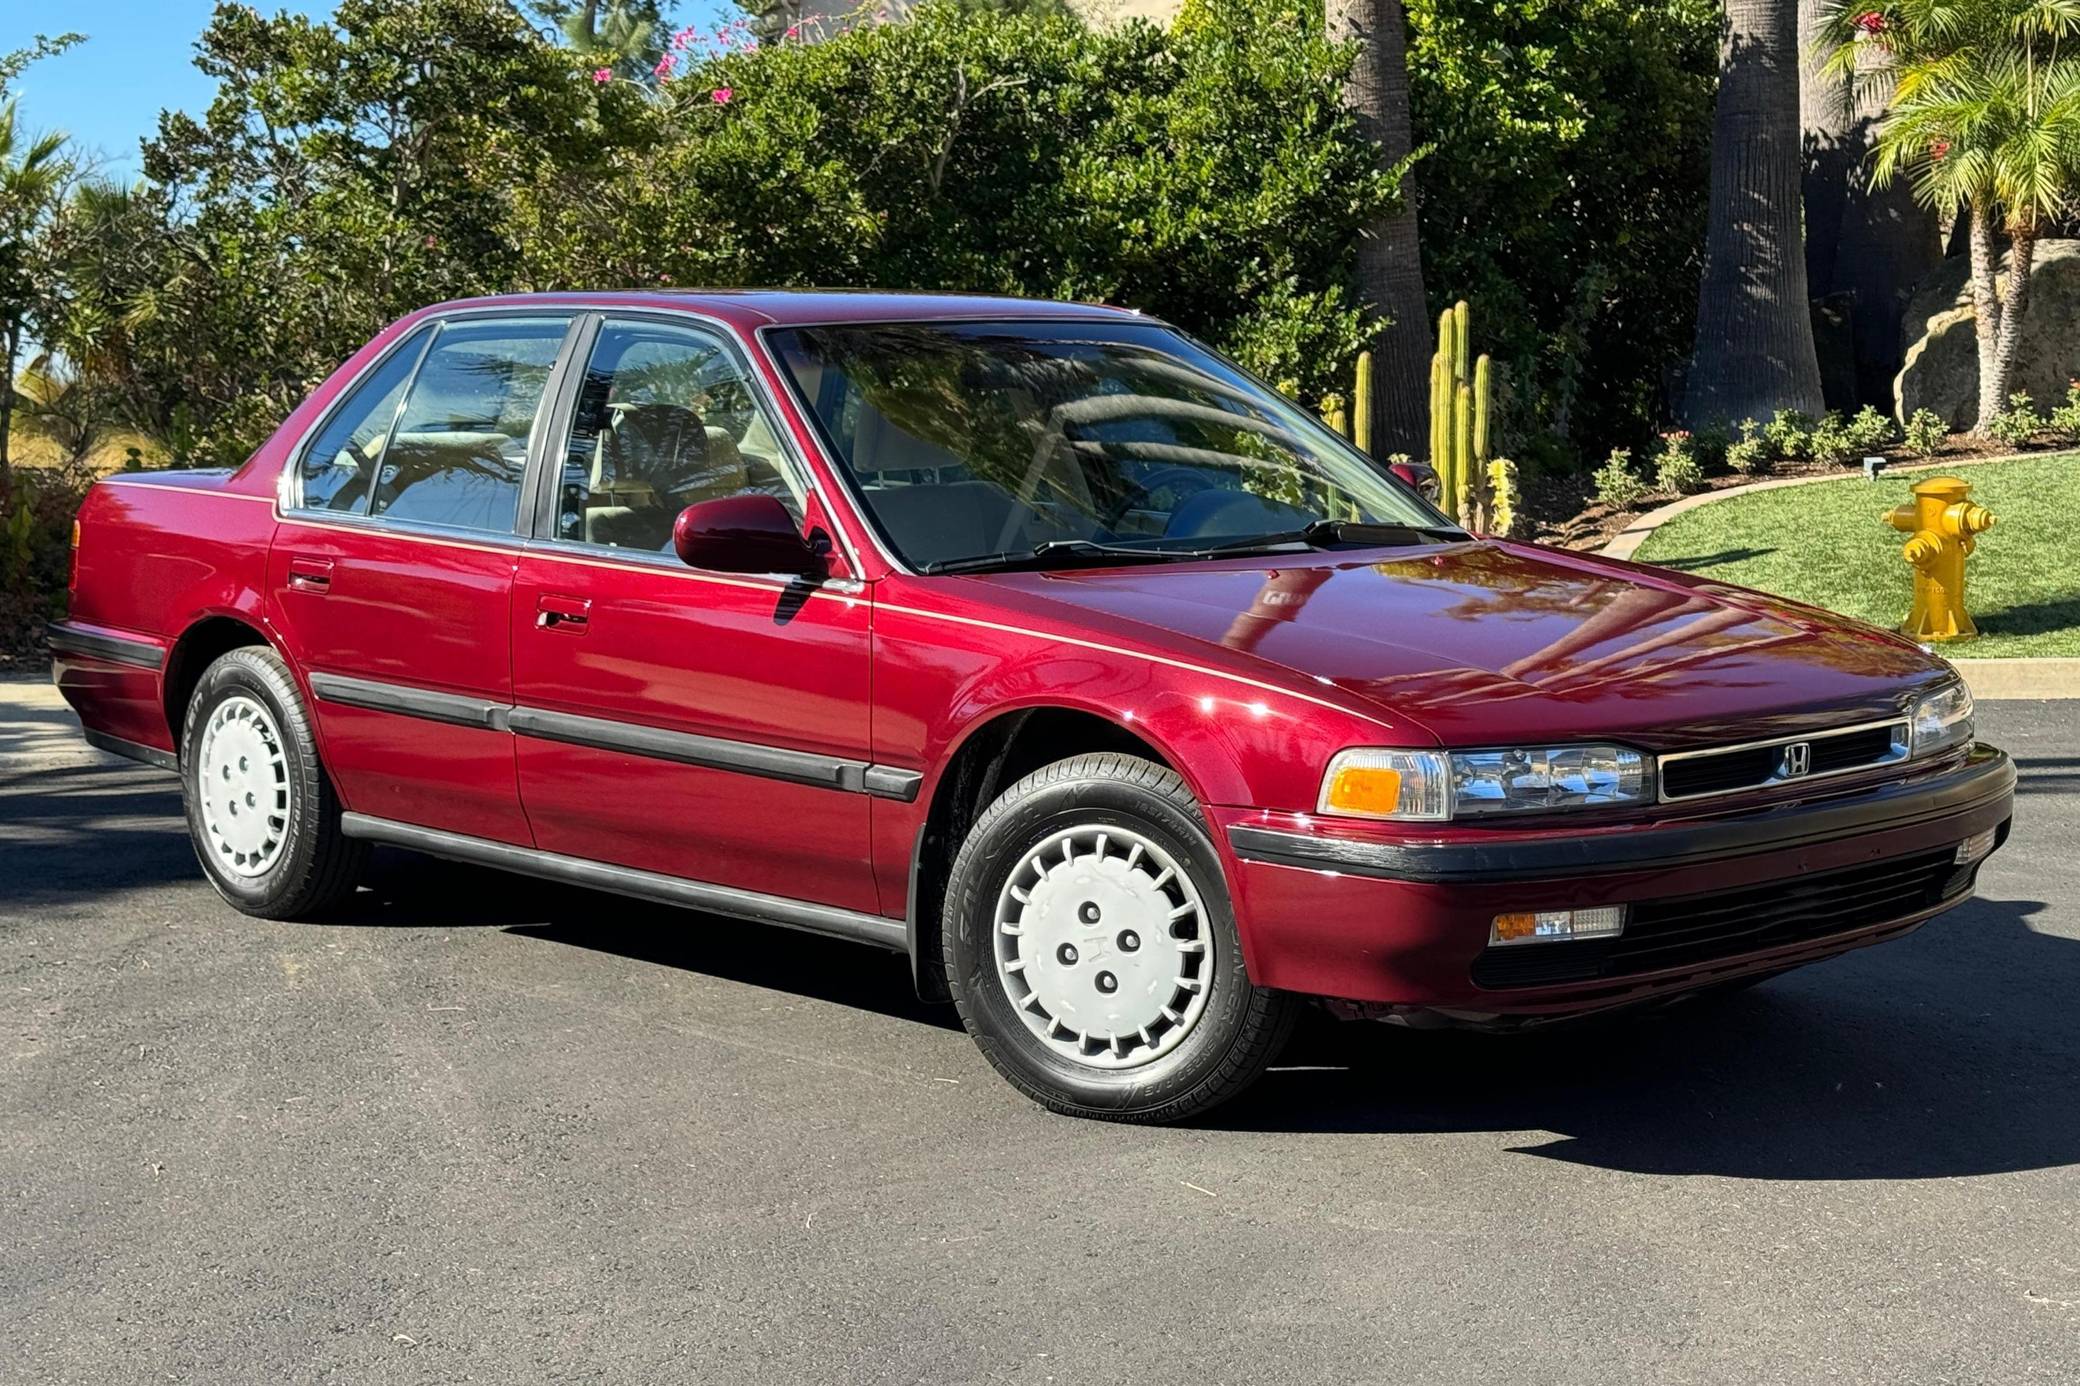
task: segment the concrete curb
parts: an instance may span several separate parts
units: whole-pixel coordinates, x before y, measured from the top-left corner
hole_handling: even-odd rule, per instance
[[[1938,648],[1961,671],[1976,700],[2013,700],[2080,699],[2080,658],[2056,657],[1973,658],[1962,654],[1952,656]],[[1676,516],[1706,504],[1756,492],[1787,487],[1858,479],[1854,472],[1835,475],[1777,478],[1685,497],[1640,516],[1599,551],[1604,556],[1630,560],[1647,536]],[[1948,470],[2028,457],[2054,456],[2056,451],[1889,466],[1885,475]]]
[[[1998,658],[1957,658],[1951,661],[1963,676],[1977,701],[2080,699],[2080,657],[2002,657]]]

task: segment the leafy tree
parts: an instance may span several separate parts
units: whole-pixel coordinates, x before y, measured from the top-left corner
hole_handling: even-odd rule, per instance
[[[659,144],[627,147],[591,204],[544,203],[526,238],[547,255],[534,272],[565,283],[844,284],[993,291],[1135,303],[1208,337],[1261,370],[1315,396],[1343,378],[1372,325],[1349,291],[1349,246],[1394,191],[1338,99],[1350,52],[1325,40],[1317,18],[1282,0],[1193,0],[1167,34],[1140,23],[1098,32],[1062,15],[988,16],[941,3],[921,7],[900,23],[854,25],[816,43],[787,42],[727,53],[664,84]]]
[[[1690,349],[1696,310],[1716,69],[1717,0],[1409,0],[1414,136],[1433,150],[1420,162],[1422,246],[1434,312],[1461,297],[1471,302],[1480,346],[1506,368],[1497,396],[1514,454],[1562,464],[1618,445],[1646,447],[1665,418],[1664,380]]]
[[[150,244],[166,278],[143,293],[152,334],[143,358],[157,364],[161,418],[183,414],[199,432],[192,442],[203,454],[235,461],[305,390],[384,322],[415,306],[519,283],[527,257],[516,214],[523,191],[596,157],[625,101],[582,80],[573,55],[545,43],[505,0],[342,0],[331,23],[285,13],[268,18],[241,4],[221,3],[198,45],[198,65],[220,85],[203,118],[168,112],[144,154],[151,201],[166,217]]]

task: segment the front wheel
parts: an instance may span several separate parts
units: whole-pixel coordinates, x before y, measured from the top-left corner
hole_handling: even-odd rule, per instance
[[[309,720],[293,677],[279,655],[263,647],[242,647],[226,653],[205,670],[188,704],[181,742],[181,767],[186,815],[196,853],[212,885],[236,910],[263,918],[292,919],[323,913],[352,894],[367,858],[367,844],[346,838],[340,827],[341,805],[320,763]]]
[[[1103,752],[1056,762],[1016,783],[983,813],[957,855],[948,883],[944,934],[948,979],[963,1022],[997,1071],[1025,1094],[1058,1113],[1112,1120],[1155,1123],[1188,1119],[1240,1093],[1272,1061],[1290,1029],[1297,1005],[1290,996],[1253,985],[1247,974],[1219,862],[1190,792],[1174,772],[1138,757]]]

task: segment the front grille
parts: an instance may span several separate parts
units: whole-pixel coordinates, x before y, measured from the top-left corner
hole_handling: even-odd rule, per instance
[[[1708,963],[1737,955],[1827,938],[1903,918],[1959,896],[1970,888],[1978,866],[1956,867],[1954,846],[1941,851],[1783,879],[1748,889],[1634,903],[1623,933],[1614,939],[1539,943],[1487,948],[1472,965],[1472,979],[1479,987],[1495,989],[1577,983]]]
[[[1722,749],[1664,755],[1659,762],[1662,800],[1682,800],[1794,782],[1894,763],[1906,759],[1909,741],[1906,721],[1891,721]],[[1794,760],[1804,746],[1805,763],[1802,771]]]

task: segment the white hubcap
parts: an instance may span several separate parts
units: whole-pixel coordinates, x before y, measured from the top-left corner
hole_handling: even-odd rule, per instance
[[[292,804],[288,767],[279,734],[267,710],[258,702],[242,695],[228,698],[211,712],[201,734],[196,789],[207,847],[222,868],[241,877],[261,876],[278,860],[285,841]]]
[[[1129,828],[1088,826],[1059,831],[1033,848],[1012,872],[996,904],[995,949],[999,978],[1028,1028],[1057,1052],[1092,1067],[1118,1070],[1154,1061],[1181,1044],[1203,1012],[1215,973],[1213,938],[1197,887],[1167,851]]]

